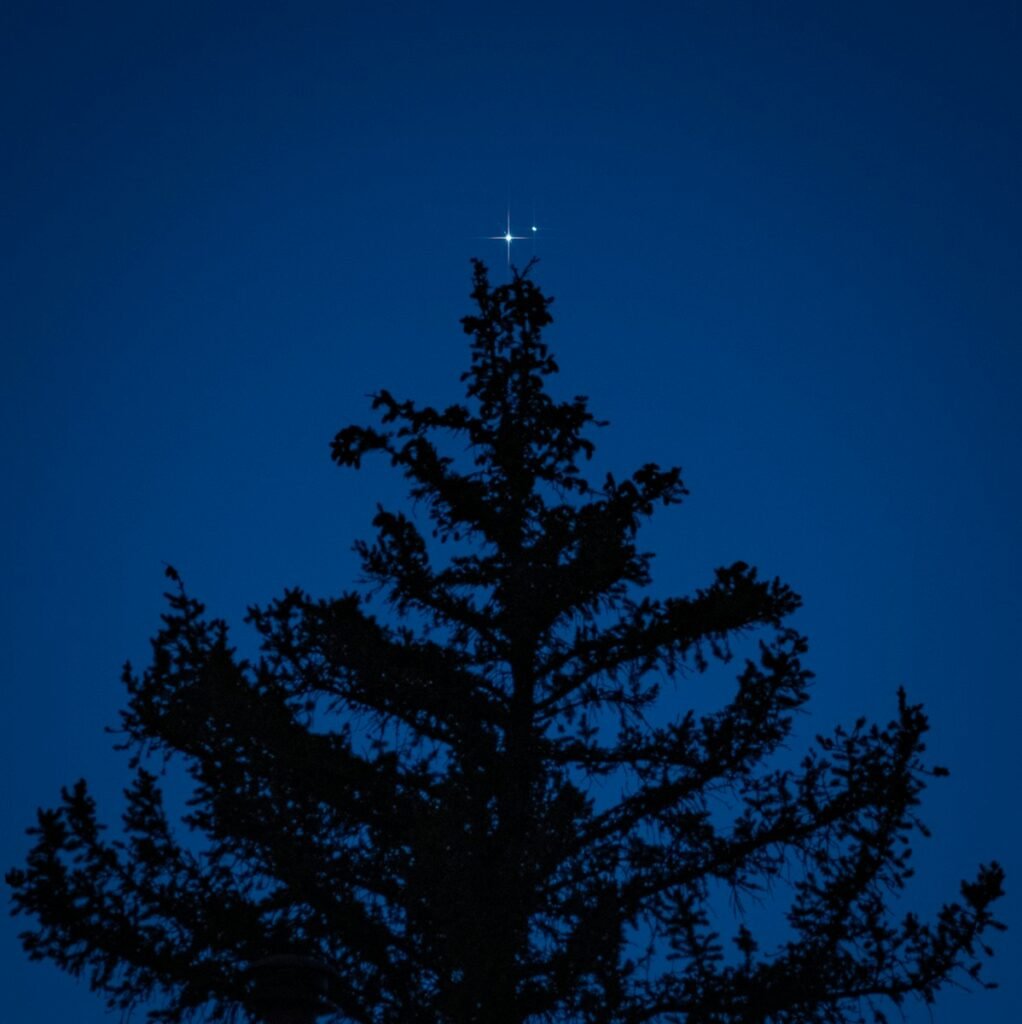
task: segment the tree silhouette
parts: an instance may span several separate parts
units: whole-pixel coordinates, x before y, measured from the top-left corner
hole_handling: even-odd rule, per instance
[[[378,392],[379,428],[344,428],[332,443],[333,460],[348,468],[379,452],[405,475],[421,519],[379,507],[373,543],[358,543],[367,591],[319,601],[296,589],[248,616],[262,647],[257,661],[239,657],[221,620],[208,618],[171,569],[170,605],[142,675],[127,667],[121,744],[133,757],[121,839],[106,839],[84,780],[64,792],[58,809],[40,811],[26,867],[8,872],[15,910],[35,920],[21,938],[28,954],[87,978],[113,1008],[155,1004],[153,1019],[176,1022],[201,1009],[214,1021],[244,1014],[284,1020],[328,1015],[365,1024],[510,1024],[545,1019],[605,1024],[883,1020],[883,1008],[915,993],[927,1001],[954,979],[977,980],[1003,872],[992,863],[929,923],[893,906],[905,884],[923,781],[942,772],[922,761],[926,717],[901,693],[893,722],[882,728],[862,722],[822,737],[796,768],[776,759],[807,696],[806,642],[787,622],[800,600],[788,586],[738,561],[691,595],[659,600],[640,594],[650,582],[650,556],[635,545],[641,522],[686,494],[679,471],[647,463],[626,479],[589,483],[579,467],[594,452],[586,399],[554,401],[546,386],[557,367],[542,339],[550,301],[524,272],[495,287],[476,263],[465,403],[438,410]],[[698,715],[685,707],[685,677],[731,661],[737,635],[758,633],[758,649],[730,671],[717,710]],[[187,845],[176,839],[161,796],[160,766],[180,754],[195,786],[183,823],[195,836]],[[776,904],[777,924],[755,936],[741,897]],[[308,1002],[290,1018],[280,1007],[304,994]],[[386,597],[385,612],[370,612],[372,594]]]

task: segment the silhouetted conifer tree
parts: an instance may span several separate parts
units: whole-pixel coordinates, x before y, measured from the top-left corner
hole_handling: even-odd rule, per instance
[[[357,544],[366,579],[394,608],[378,617],[357,592],[319,601],[296,589],[248,616],[262,643],[258,661],[240,659],[226,629],[174,580],[149,669],[125,672],[124,746],[134,753],[121,839],[106,839],[84,781],[67,790],[58,809],[40,811],[26,868],[9,872],[15,909],[35,920],[22,937],[27,954],[86,977],[114,1008],[156,1003],[155,1019],[176,1022],[201,1009],[213,1020],[265,1012],[253,963],[307,964],[329,997],[311,1010],[362,1024],[508,1024],[546,1020],[612,1024],[882,1020],[883,1007],[916,993],[927,1001],[955,976],[977,979],[1003,872],[993,863],[928,923],[891,905],[904,886],[923,782],[925,714],[900,693],[896,718],[883,728],[862,721],[819,741],[796,770],[773,761],[807,695],[806,642],[787,622],[800,600],[789,587],[741,562],[720,569],[693,595],[659,600],[641,594],[650,580],[650,557],[635,545],[642,520],[686,494],[678,470],[646,464],[627,478],[588,482],[581,469],[593,450],[587,400],[555,401],[546,388],[557,367],[541,337],[550,302],[525,273],[495,288],[477,263],[473,296],[479,311],[462,322],[472,341],[465,402],[439,411],[378,393],[379,428],[344,428],[333,441],[333,460],[351,468],[378,452],[406,476],[431,536],[405,512],[379,508],[374,542]],[[686,709],[685,676],[731,660],[733,637],[757,630],[759,650],[728,673],[718,711],[698,715]],[[181,845],[165,812],[157,768],[167,755],[181,755],[195,784],[185,824],[204,841]],[[780,925],[758,936],[740,911],[742,894],[764,894]]]

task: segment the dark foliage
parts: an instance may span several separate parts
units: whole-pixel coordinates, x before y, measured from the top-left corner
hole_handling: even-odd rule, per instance
[[[645,465],[626,479],[590,484],[581,473],[595,422],[583,398],[557,403],[545,388],[557,367],[541,338],[550,302],[524,273],[495,288],[477,263],[466,403],[438,411],[378,393],[379,428],[348,427],[333,440],[333,460],[351,468],[379,452],[405,475],[431,535],[403,512],[378,509],[375,542],[357,545],[370,593],[383,593],[395,611],[374,616],[363,594],[318,601],[297,590],[249,614],[263,651],[255,663],[237,656],[223,621],[208,618],[175,577],[147,671],[125,670],[124,746],[134,757],[121,839],[106,839],[84,781],[65,791],[58,809],[40,811],[26,867],[8,873],[15,909],[34,920],[22,937],[27,954],[83,976],[117,1008],[155,1001],[154,1019],[176,1022],[201,1009],[214,1021],[253,1009],[247,965],[273,953],[312,957],[330,968],[336,1017],[365,1024],[507,1024],[544,1019],[611,1024],[883,1020],[883,1009],[914,993],[929,1002],[943,985],[978,977],[1003,873],[991,864],[929,923],[891,907],[906,883],[920,791],[933,770],[922,759],[926,717],[900,693],[895,719],[883,729],[863,722],[819,741],[796,769],[772,758],[789,736],[793,714],[807,699],[806,642],[787,622],[800,598],[742,562],[721,569],[694,595],[657,601],[639,593],[650,581],[650,556],[636,548],[637,530],[656,508],[679,503],[685,493],[678,470]],[[734,637],[755,629],[759,651],[730,672],[717,712],[698,715],[685,708],[685,678],[731,660]],[[195,785],[185,822],[203,841],[181,845],[165,813],[157,769],[170,754],[182,756]],[[776,907],[780,926],[756,937],[741,912],[742,896],[758,896]]]

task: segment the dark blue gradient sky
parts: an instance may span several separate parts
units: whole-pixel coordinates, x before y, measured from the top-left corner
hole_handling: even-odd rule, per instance
[[[380,386],[436,404],[455,399],[466,352],[457,319],[468,310],[469,256],[483,255],[504,275],[500,232],[509,201],[514,229],[538,224],[539,282],[557,297],[549,339],[562,364],[562,394],[586,393],[611,426],[601,433],[600,465],[625,470],[647,460],[682,464],[692,497],[648,530],[659,591],[683,591],[706,582],[714,565],[743,558],[801,591],[817,683],[805,736],[862,713],[888,720],[899,684],[931,711],[933,759],[953,769],[923,806],[935,837],[918,851],[914,907],[936,907],[980,861],[998,857],[1010,871],[1003,917],[1017,925],[1022,869],[1019,838],[1019,447],[1022,436],[1020,121],[1022,41],[1017,3],[808,2],[263,4],[39,2],[5,4],[0,15],[0,232],[2,488],[3,866],[22,860],[35,807],[55,803],[60,786],[87,775],[108,820],[115,820],[127,768],[102,728],[117,721],[122,660],[145,663],[170,561],[211,610],[233,620],[290,584],[335,594],[354,582],[351,540],[366,535],[375,500],[401,493],[381,466],[350,476],[330,465],[327,442],[341,425],[368,421],[366,394]],[[23,959],[9,919],[0,934],[1,1019],[21,1024],[109,1019],[86,987]],[[1017,927],[998,942],[999,993],[947,997],[932,1019],[1007,1024],[1022,1018]]]

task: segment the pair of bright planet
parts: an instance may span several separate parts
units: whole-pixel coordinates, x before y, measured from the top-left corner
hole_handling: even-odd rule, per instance
[[[534,237],[538,230],[536,225],[531,226],[530,236],[516,236],[512,234],[510,223],[510,214],[508,211],[506,230],[504,234],[497,236],[486,236],[492,240],[503,240],[506,244],[506,251],[508,264],[510,264],[510,252],[512,242],[516,240],[524,240],[530,237]]]

